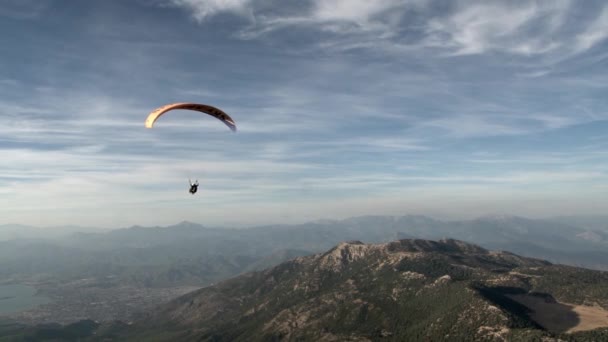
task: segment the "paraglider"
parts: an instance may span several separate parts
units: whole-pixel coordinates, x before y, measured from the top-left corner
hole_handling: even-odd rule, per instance
[[[145,121],[145,128],[153,128],[155,123],[159,118],[161,116],[170,111],[180,109],[198,111],[214,117],[220,120],[234,132],[236,132],[236,125],[233,119],[223,111],[215,107],[203,104],[182,102],[183,103],[173,103],[158,108],[149,113]],[[199,184],[197,179],[193,184],[189,178],[190,187],[189,192],[193,195],[197,192]]]
[[[233,119],[227,114],[223,111],[218,108],[211,106],[203,104],[191,103],[182,103],[175,103],[166,105],[158,108],[151,112],[148,116],[145,121],[145,128],[153,128],[154,124],[158,119],[162,115],[170,111],[180,109],[198,111],[212,116],[218,119],[228,126],[234,133],[236,130],[236,125]]]
[[[189,192],[193,195],[197,192],[198,186],[199,184],[197,179],[194,184],[193,182],[192,184],[191,180],[189,180],[190,188]]]

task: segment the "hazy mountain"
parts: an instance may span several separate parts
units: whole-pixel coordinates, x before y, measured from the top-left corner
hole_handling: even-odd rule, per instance
[[[486,248],[510,250],[526,256],[538,257],[561,263],[600,269],[608,269],[608,233],[546,220],[535,220],[512,216],[494,216],[465,221],[442,221],[422,216],[409,215],[400,217],[386,216],[366,216],[350,218],[345,220],[327,220],[295,225],[279,225],[255,227],[248,229],[212,229],[188,222],[164,228],[144,228],[138,227],[114,231],[108,234],[94,234],[90,236],[90,243],[102,246],[106,243],[110,245],[121,245],[136,244],[140,246],[148,246],[157,243],[180,242],[185,245],[192,244],[211,253],[238,253],[257,256],[266,255],[280,250],[295,249],[315,252],[325,250],[342,241],[357,240],[369,243],[390,241],[401,238],[419,238],[430,239],[453,238],[479,244]]]
[[[0,242],[0,283],[25,283],[34,285],[39,291],[55,300],[40,311],[23,315],[29,323],[59,319],[64,322],[87,318],[103,321],[119,318],[126,319],[132,312],[149,307],[183,293],[189,288],[206,286],[249,271],[270,267],[294,257],[324,251],[344,241],[357,240],[366,243],[380,243],[402,239],[420,238],[433,240],[451,238],[466,241],[492,250],[507,250],[524,256],[544,259],[558,263],[608,270],[608,244],[605,232],[546,220],[534,220],[511,216],[494,216],[465,221],[443,221],[421,216],[366,216],[340,220],[325,220],[296,225],[277,225],[238,229],[209,228],[189,221],[166,227],[143,227],[137,226],[99,233],[92,232],[76,233],[61,239],[23,239]],[[112,308],[105,311],[87,303],[102,300],[109,296],[113,298]],[[53,310],[62,310],[70,315],[52,316]]]
[[[243,341],[273,341],[290,340],[313,341],[360,341],[379,340],[398,341],[447,340],[511,340],[524,341],[555,337],[571,340],[602,340],[608,337],[608,273],[558,265],[505,252],[492,252],[478,246],[455,240],[402,240],[382,244],[342,243],[324,253],[294,259],[262,272],[249,273],[191,293],[178,298],[142,318],[130,327],[119,326],[112,332],[124,340],[145,340],[152,337],[156,340]]]
[[[218,272],[230,276],[252,268],[253,263],[284,250],[297,250],[301,253],[319,252],[328,249],[342,241],[357,240],[369,243],[377,243],[406,238],[440,239],[453,238],[478,244],[486,248],[507,250],[523,255],[571,265],[608,270],[608,233],[545,220],[533,220],[519,217],[507,216],[486,217],[467,221],[442,221],[422,216],[370,216],[356,217],[344,220],[327,220],[297,225],[277,225],[238,229],[209,228],[195,223],[185,222],[166,227],[141,227],[137,226],[100,233],[78,233],[64,239],[52,241],[29,240],[0,242],[0,261],[5,266],[0,271],[0,276],[18,273],[49,272],[63,275],[71,274],[75,277],[100,275],[107,276],[102,271],[128,275],[140,268],[153,268],[161,265],[163,270],[175,264],[183,270],[190,266],[195,267],[197,262],[203,265],[217,262],[218,268],[222,268],[223,260],[248,260],[235,267],[227,265],[231,272]],[[198,278],[199,286],[220,279],[215,277]],[[197,278],[185,277],[191,281]]]
[[[101,232],[109,230],[107,229],[75,226],[69,225],[64,226],[44,227],[45,228],[18,224],[5,224],[0,226],[0,241],[6,241],[20,239],[57,239],[64,238],[74,233],[83,231],[96,232]]]
[[[559,222],[591,230],[599,230],[608,233],[608,216],[599,216],[562,216],[548,219],[551,221]]]
[[[39,228],[24,225],[14,224],[6,224],[4,225],[0,225],[0,241],[19,239],[26,238],[30,238],[36,236],[40,232]]]

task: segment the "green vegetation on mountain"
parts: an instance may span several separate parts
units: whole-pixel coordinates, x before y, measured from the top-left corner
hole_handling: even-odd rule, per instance
[[[8,321],[0,321],[0,342],[21,341],[80,341],[84,339],[92,337],[95,331],[100,325],[93,321],[87,319],[67,325],[63,326],[59,324],[41,324],[34,327],[27,326]]]
[[[367,243],[383,243],[404,238],[420,237],[433,240],[452,237],[476,243],[485,248],[510,251],[522,255],[573,265],[608,269],[608,239],[605,231],[566,225],[558,222],[510,217],[488,217],[467,221],[441,221],[422,216],[365,216],[336,221],[328,220],[290,226],[286,225],[263,226],[246,229],[214,229],[187,222],[167,227],[133,227],[101,233],[81,233],[59,240],[17,240],[0,242],[0,282],[7,284],[27,284],[36,288],[40,294],[51,299],[52,303],[18,314],[12,314],[11,318],[30,324],[53,322],[68,324],[80,320],[91,319],[104,323],[119,319],[129,323],[138,312],[151,310],[155,306],[200,287],[207,286],[244,273],[268,268],[295,257],[324,251],[345,240],[358,240]],[[536,290],[527,285],[528,281],[516,285],[529,291],[548,292],[572,305],[594,305],[603,294],[601,289],[590,295],[589,289],[580,290],[578,278],[595,281],[598,273],[573,267],[556,266],[541,269],[543,284],[533,268],[518,270],[535,281]],[[448,273],[454,283],[471,277],[471,269],[459,266],[458,260],[447,263],[436,256],[421,264],[416,261],[402,261],[402,268],[431,277],[439,277]],[[484,264],[483,268],[498,270],[503,266]],[[570,285],[565,282],[564,274],[574,274]],[[561,284],[561,289],[551,289],[555,284]]]
[[[504,252],[491,252],[477,246],[454,240],[431,241],[425,240],[402,240],[389,243],[365,245],[359,242],[343,243],[325,253],[295,259],[265,271],[246,274],[178,298],[122,332],[121,338],[139,340],[156,336],[155,340],[254,341],[300,340],[305,341],[358,340],[416,341],[433,340],[470,341],[475,340],[503,340],[534,341],[543,338],[559,338],[563,340],[592,340],[606,336],[608,324],[595,326],[577,313],[590,308],[608,313],[607,273],[561,266]],[[535,315],[536,302],[563,309],[567,318],[551,326],[544,317]]]

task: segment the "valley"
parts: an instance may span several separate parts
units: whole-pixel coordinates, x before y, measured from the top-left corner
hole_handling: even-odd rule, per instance
[[[78,233],[61,240],[24,239],[1,242],[0,257],[4,266],[0,271],[3,285],[26,284],[47,302],[0,316],[11,321],[9,331],[28,331],[33,327],[51,324],[56,331],[87,321],[94,322],[101,330],[130,335],[129,324],[139,325],[154,319],[165,320],[172,331],[178,327],[160,315],[176,303],[206,293],[213,295],[192,301],[191,308],[201,307],[204,312],[172,313],[171,317],[194,320],[223,336],[230,328],[216,325],[230,317],[262,322],[268,331],[278,331],[280,336],[300,336],[294,326],[307,326],[329,332],[325,336],[339,338],[344,331],[358,331],[369,338],[376,334],[362,325],[379,327],[378,334],[389,336],[419,336],[430,333],[422,328],[429,320],[413,330],[402,332],[385,322],[384,311],[409,320],[444,316],[447,312],[436,305],[449,303],[449,311],[490,310],[485,318],[497,316],[489,321],[482,320],[466,329],[490,336],[516,336],[525,330],[527,334],[585,334],[589,329],[604,328],[605,292],[600,286],[588,287],[604,278],[603,273],[576,267],[579,263],[604,270],[604,232],[545,221],[520,218],[486,218],[464,222],[446,222],[420,216],[387,217],[372,216],[336,221],[314,222],[292,226],[265,226],[239,230],[211,228],[188,222],[166,227],[134,227],[99,233]],[[479,244],[441,238],[447,235],[476,240]],[[556,265],[568,255],[574,256],[569,267]],[[472,308],[459,301],[467,299],[479,307]],[[550,297],[530,297],[529,293],[544,293]],[[253,329],[259,325],[245,324],[242,329]],[[352,314],[367,318],[360,322]],[[251,290],[258,294],[250,301]],[[324,317],[313,324],[315,317]]]

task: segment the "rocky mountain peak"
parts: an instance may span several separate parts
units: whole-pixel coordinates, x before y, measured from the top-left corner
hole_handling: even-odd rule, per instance
[[[490,254],[487,250],[475,245],[453,239],[445,239],[437,241],[418,239],[403,239],[391,242],[376,244],[365,244],[360,241],[354,241],[342,242],[327,252],[316,256],[319,268],[327,270],[339,271],[351,263],[364,258],[372,256],[381,264],[385,262],[395,263],[408,256],[414,257],[417,254],[429,253],[484,254]]]
[[[571,306],[556,303],[561,300],[579,305],[590,302],[588,295],[593,294],[593,304],[608,308],[608,299],[603,291],[608,275],[600,272],[556,266],[546,262],[503,252],[492,252],[471,244],[451,239],[437,241],[413,239],[377,244],[365,244],[359,241],[343,242],[324,253],[297,258],[264,271],[251,273],[196,291],[172,301],[156,313],[134,325],[133,330],[145,332],[159,328],[170,340],[217,340],[218,335],[228,340],[315,340],[319,341],[356,340],[376,340],[381,337],[396,337],[392,340],[445,340],[488,340],[488,335],[496,336],[496,340],[529,340],[533,337],[556,336],[548,333],[527,313],[547,305],[546,298],[554,298],[555,305],[570,310]],[[558,329],[578,328],[577,322],[571,322]],[[585,282],[573,283],[579,277],[585,278]],[[585,306],[582,310],[601,310]]]
[[[319,257],[319,267],[322,269],[328,269],[338,271],[348,264],[356,260],[358,260],[366,256],[375,245],[366,245],[360,241],[350,241],[348,242],[342,242],[330,250]]]

